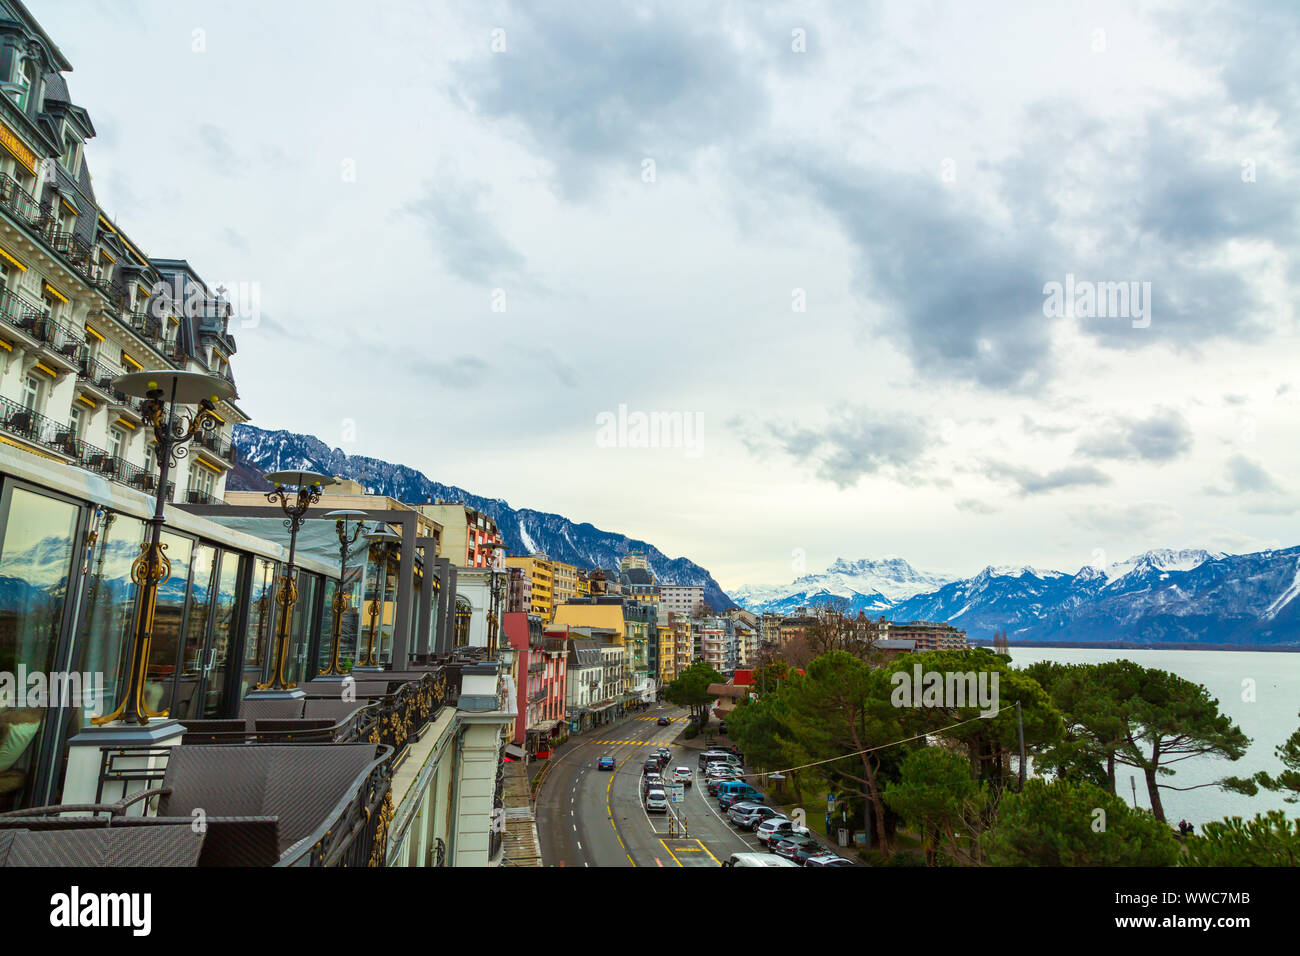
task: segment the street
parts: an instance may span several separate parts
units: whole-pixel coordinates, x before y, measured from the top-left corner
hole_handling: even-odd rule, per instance
[[[684,726],[686,711],[669,707],[655,709],[594,733],[561,754],[547,776],[538,795],[536,817],[545,866],[719,866],[731,853],[762,849],[752,835],[731,828],[708,795],[696,763],[698,751],[675,746],[672,742]],[[654,748],[666,745],[674,754],[664,770],[669,774],[675,766],[689,766],[695,776],[695,785],[686,789],[684,803],[675,806],[687,833],[673,836],[669,814],[647,814],[642,805],[640,783],[643,762]],[[606,754],[615,757],[617,767],[612,771],[597,771],[597,760]],[[673,721],[669,727],[657,726],[657,718],[663,714]]]

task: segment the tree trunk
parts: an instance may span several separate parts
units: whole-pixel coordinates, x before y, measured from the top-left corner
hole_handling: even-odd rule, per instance
[[[1110,791],[1112,795],[1116,795],[1116,779],[1115,768],[1116,764],[1114,752],[1110,752],[1107,757],[1107,777]]]
[[[1164,823],[1166,820],[1160,796],[1155,767],[1144,768],[1144,772],[1153,814],[1158,821]]]

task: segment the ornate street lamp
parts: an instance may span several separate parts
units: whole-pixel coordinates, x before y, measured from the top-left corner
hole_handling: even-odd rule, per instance
[[[297,535],[308,509],[319,501],[325,485],[337,484],[337,480],[331,476],[300,470],[267,473],[263,477],[275,487],[265,495],[269,502],[279,504],[285,516],[284,525],[290,533],[290,546],[287,564],[275,597],[280,616],[276,639],[271,681],[256,684],[254,694],[260,696],[280,696],[295,689],[297,685],[286,682],[284,672],[288,652],[289,632],[293,609],[298,597],[295,562]]]
[[[489,582],[491,603],[488,619],[487,659],[495,659],[500,642],[501,603],[504,596],[501,585],[498,584],[499,575],[504,565],[504,559],[507,548],[502,544],[493,544],[490,548],[491,556],[490,578]]]
[[[347,676],[340,668],[339,660],[343,614],[350,604],[350,588],[346,588],[346,569],[348,552],[359,536],[365,529],[365,512],[355,510],[343,509],[325,513],[324,518],[336,518],[336,530],[340,546],[340,578],[333,602],[334,619],[333,623],[334,641],[331,661],[328,667],[320,672],[320,677],[341,678]],[[357,519],[349,536],[348,532],[348,524],[353,519]]]
[[[136,612],[135,634],[128,663],[129,678],[125,694],[114,711],[91,720],[97,727],[120,718],[126,724],[147,725],[152,717],[167,717],[167,712],[150,711],[144,699],[158,589],[171,575],[171,565],[161,540],[170,467],[188,455],[187,445],[198,433],[219,427],[220,419],[213,413],[217,401],[231,401],[238,396],[232,381],[203,373],[167,369],[135,372],[114,378],[113,388],[129,396],[144,398],[140,411],[146,427],[151,428],[156,442],[159,473],[153,516],[148,520],[149,534],[131,568],[132,581],[141,589]],[[177,406],[199,406],[195,412],[180,410]]]
[[[402,538],[381,524],[379,529],[363,536],[370,541],[370,556],[376,566],[375,591],[369,613],[369,634],[366,652],[355,669],[382,670],[382,665],[374,658],[376,634],[382,622],[378,620],[380,613],[387,568]]]

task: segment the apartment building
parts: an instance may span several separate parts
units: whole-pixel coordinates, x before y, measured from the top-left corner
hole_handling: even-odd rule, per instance
[[[41,457],[79,467],[111,481],[152,493],[156,479],[155,443],[141,414],[141,401],[114,389],[113,380],[122,373],[152,369],[180,369],[218,375],[233,382],[229,359],[237,351],[230,327],[233,309],[221,289],[211,289],[184,259],[150,258],[100,206],[95,196],[85,146],[97,134],[87,111],[73,102],[63,75],[72,67],[22,4],[13,3],[0,19],[0,198],[0,441]],[[220,401],[215,409],[221,427],[200,433],[190,455],[176,463],[166,495],[177,502],[204,503],[221,498],[230,466],[232,427],[248,418],[233,402]]]
[[[660,584],[659,589],[661,606],[667,614],[679,614],[686,617],[698,616],[701,607],[704,603],[704,587],[699,585]]]
[[[442,556],[447,557],[455,564],[466,567],[491,567],[494,561],[494,547],[502,545],[503,539],[494,519],[470,506],[454,502],[438,501],[415,506],[417,510],[439,523],[443,529],[443,545]]]
[[[637,551],[628,551],[621,560],[619,569],[620,573],[635,569],[644,570],[649,571],[649,566],[643,552]]]
[[[915,621],[911,622],[889,622],[887,629],[887,635],[890,640],[913,641],[915,652],[946,649],[964,649],[968,647],[966,632],[946,623]]]
[[[577,566],[556,560],[552,560],[553,586],[553,605],[558,605],[578,598],[578,580],[579,570]]]
[[[544,623],[550,623],[554,617],[554,577],[553,564],[546,554],[538,552],[525,556],[510,556],[505,559],[507,568],[522,568],[529,577],[530,593],[530,612],[539,616]]]

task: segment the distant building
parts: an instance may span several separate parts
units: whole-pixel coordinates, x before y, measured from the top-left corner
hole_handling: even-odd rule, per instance
[[[622,559],[619,570],[625,572],[632,569],[649,570],[649,565],[642,552],[636,551],[629,551]]]
[[[553,589],[553,606],[561,604],[574,599],[578,596],[578,579],[579,569],[574,565],[552,559]]]
[[[489,516],[461,503],[440,501],[414,506],[422,513],[438,522],[443,528],[441,556],[450,559],[453,564],[466,567],[490,567],[493,563],[493,547],[502,544],[503,540],[495,521]]]
[[[506,566],[521,568],[527,573],[530,579],[531,597],[531,613],[538,615],[545,622],[549,623],[553,619],[554,601],[553,597],[554,577],[552,562],[546,554],[539,552],[526,556],[510,556],[505,559]]]
[[[678,614],[688,617],[696,616],[700,605],[704,604],[704,587],[700,585],[661,584],[659,588],[661,605],[667,613]]]
[[[914,641],[916,652],[950,649],[964,649],[969,646],[965,631],[946,623],[914,621],[904,623],[892,622],[888,624],[888,634],[890,639],[909,640]]]

